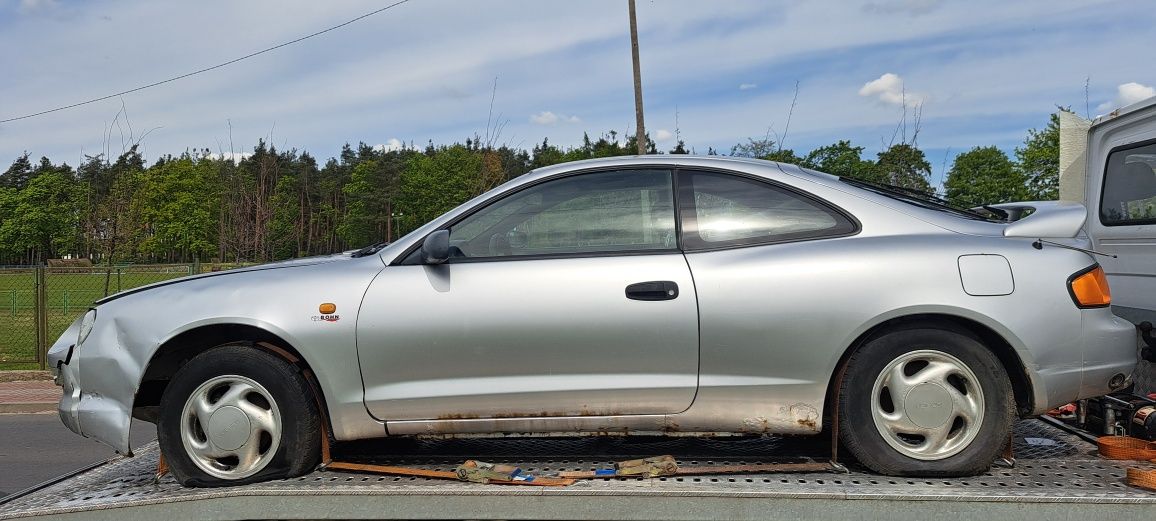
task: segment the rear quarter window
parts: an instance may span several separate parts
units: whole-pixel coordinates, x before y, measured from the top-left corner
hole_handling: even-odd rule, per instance
[[[856,224],[840,212],[810,196],[750,178],[716,172],[684,171],[680,173],[680,189],[683,193],[682,225],[684,244],[688,249],[707,249],[834,237],[848,235],[856,231]]]

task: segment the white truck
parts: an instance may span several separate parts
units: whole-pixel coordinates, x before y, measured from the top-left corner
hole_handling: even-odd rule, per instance
[[[1082,202],[1089,210],[1085,230],[1093,250],[1105,254],[1097,256],[1109,279],[1114,313],[1133,322],[1145,332],[1142,359],[1134,376],[1136,383],[1135,393],[1141,395],[1156,392],[1151,324],[1156,322],[1156,96],[1087,121],[1070,112],[1060,112],[1060,200]]]

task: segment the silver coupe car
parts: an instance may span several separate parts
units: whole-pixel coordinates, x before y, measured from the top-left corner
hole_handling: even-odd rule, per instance
[[[1075,249],[1087,212],[1076,203],[1042,202],[1023,221],[997,222],[910,193],[765,161],[715,157],[647,156],[584,161],[542,168],[483,194],[394,242],[345,253],[188,277],[109,296],[79,317],[52,347],[48,357],[64,390],[59,415],[70,429],[129,454],[130,417],[156,422],[161,449],[176,479],[187,485],[217,486],[299,475],[315,468],[325,432],[338,441],[390,436],[623,435],[815,434],[837,422],[842,442],[862,464],[882,474],[952,476],[986,471],[1008,441],[1014,419],[1126,386],[1137,359],[1134,327],[1111,313],[1108,284],[1093,255]]]

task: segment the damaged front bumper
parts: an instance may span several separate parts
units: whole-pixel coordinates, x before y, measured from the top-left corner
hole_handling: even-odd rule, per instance
[[[58,413],[63,424],[75,433],[83,435],[80,425],[78,410],[80,398],[80,390],[78,385],[79,375],[79,363],[74,363],[73,357],[76,347],[75,343],[77,339],[82,318],[78,318],[61,336],[49,350],[47,356],[48,366],[52,371],[55,383],[63,388],[63,394],[58,407]]]
[[[62,387],[63,393],[58,406],[58,414],[63,424],[73,432],[109,445],[119,453],[132,456],[128,441],[130,415],[128,408],[122,401],[114,400],[91,389],[87,391],[81,386],[84,382],[81,372],[82,358],[79,354],[81,348],[77,343],[82,318],[77,318],[47,352],[47,362],[53,374],[55,383]],[[116,378],[118,376],[109,374],[100,379]],[[94,349],[95,345],[87,348]]]

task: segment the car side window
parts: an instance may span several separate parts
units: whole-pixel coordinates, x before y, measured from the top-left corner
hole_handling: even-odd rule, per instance
[[[1156,223],[1156,143],[1138,147],[1111,152],[1106,165],[1103,191],[1101,195],[1100,214],[1101,223],[1108,225],[1132,225]]]
[[[856,231],[856,224],[843,214],[814,199],[787,189],[754,179],[716,172],[692,172],[680,172],[680,197],[683,202],[682,223],[684,246],[689,249],[703,249],[769,243],[847,235]]]
[[[677,249],[671,172],[664,170],[622,170],[581,174],[544,182],[513,194],[474,213],[450,228],[451,261],[455,258],[500,258],[525,256],[588,254],[610,252],[661,250]]]

